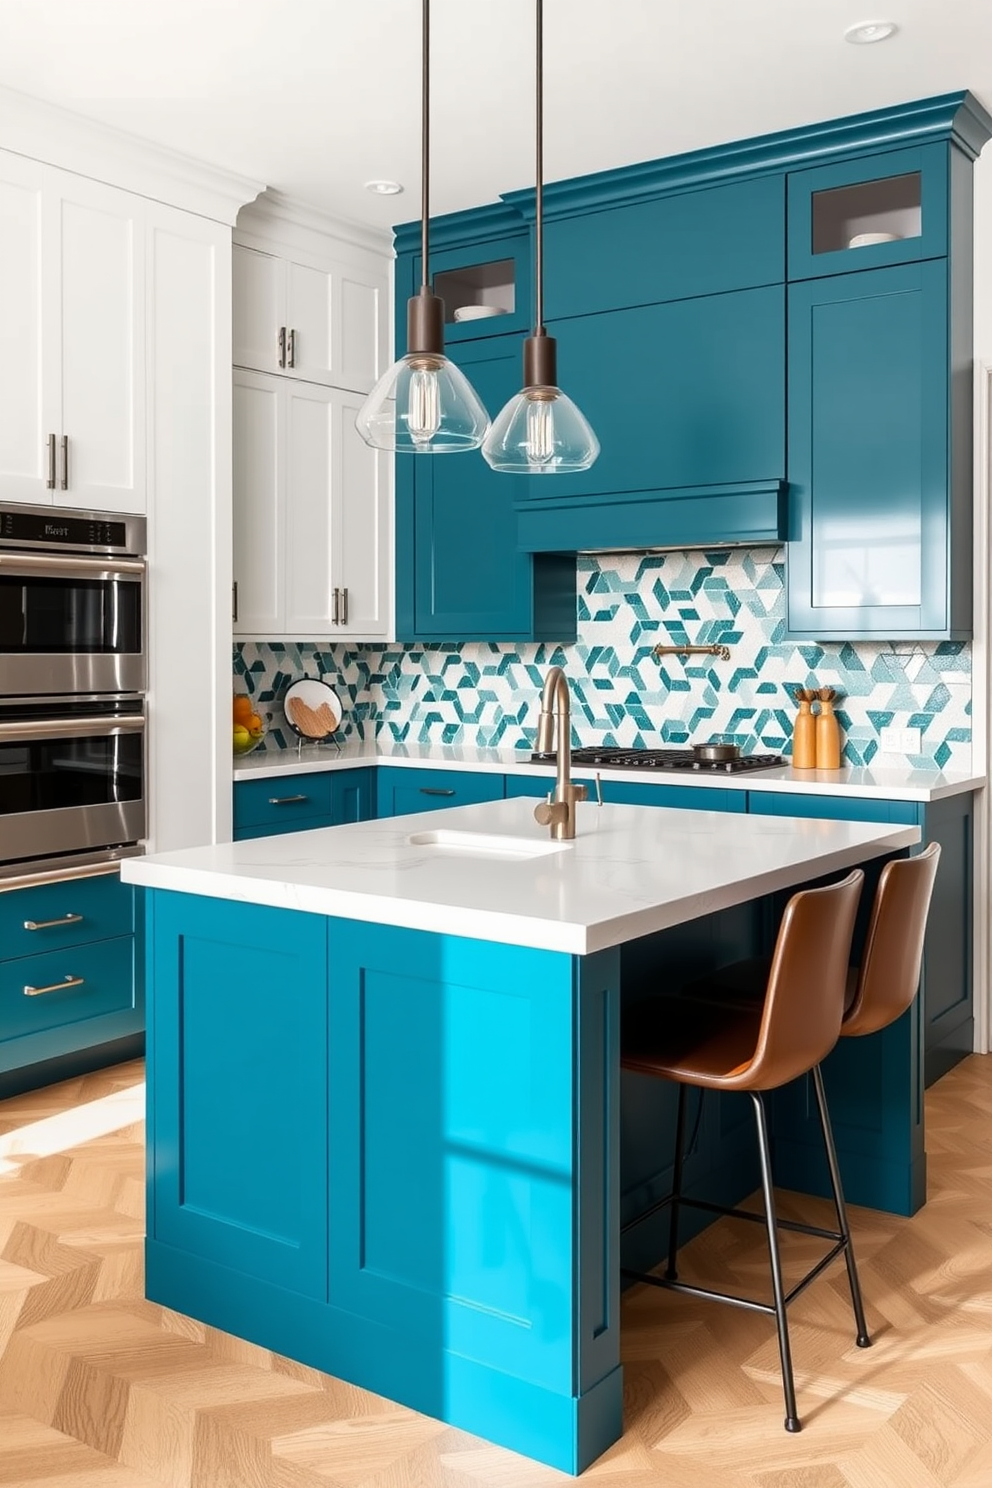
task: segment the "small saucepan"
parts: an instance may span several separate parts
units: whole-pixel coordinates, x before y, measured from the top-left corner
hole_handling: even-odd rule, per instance
[[[706,763],[721,763],[740,759],[740,748],[737,744],[712,741],[711,742],[692,745],[693,760]]]

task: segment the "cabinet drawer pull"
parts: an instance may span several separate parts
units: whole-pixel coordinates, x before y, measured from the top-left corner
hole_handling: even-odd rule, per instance
[[[61,982],[45,986],[35,986],[25,985],[23,989],[23,996],[35,996],[83,986],[85,983],[85,979],[70,974]]]
[[[275,806],[305,802],[310,798],[304,794],[296,794],[278,798],[268,798],[268,804]]]
[[[342,604],[341,617],[341,625],[348,625],[348,588],[344,587],[341,591],[341,600]]]
[[[64,434],[61,441],[61,458],[62,462],[60,487],[63,491],[68,490],[69,484],[69,436]]]
[[[48,449],[48,467],[46,483],[46,489],[55,489],[56,485],[56,436],[52,432],[48,437],[47,447]]]
[[[286,328],[283,326],[279,328],[278,337],[278,364],[280,368],[286,368]]]
[[[295,368],[296,340],[296,333],[294,328],[290,328],[288,333],[287,344],[287,361],[289,368]]]
[[[238,581],[234,580],[232,584],[232,621],[237,622],[239,618],[238,601]]]
[[[432,796],[450,797],[455,795],[456,791],[451,788],[436,788],[420,787],[420,793]]]
[[[335,586],[332,592],[333,596],[332,609],[332,623],[336,624],[340,624],[340,596],[341,590]]]
[[[84,917],[77,913],[70,913],[62,917],[40,922],[29,920],[23,921],[23,928],[27,931],[33,932],[62,927],[68,925],[82,923]]]

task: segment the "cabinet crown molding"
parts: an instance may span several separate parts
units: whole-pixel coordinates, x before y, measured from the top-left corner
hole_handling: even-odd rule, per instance
[[[3,149],[232,226],[241,206],[255,198],[264,188],[264,183],[177,152],[31,96],[0,87],[0,139]]]
[[[255,236],[271,241],[275,240],[288,247],[301,249],[319,256],[326,252],[328,238],[345,247],[374,253],[381,257],[391,257],[391,235],[388,229],[380,229],[330,214],[272,188],[265,188],[256,200],[245,205],[238,215],[235,234],[236,241]]]
[[[960,91],[930,98],[574,178],[544,185],[544,213],[550,219],[754,175],[795,170],[853,156],[949,140],[974,160],[992,134],[992,117],[970,92]],[[528,223],[534,220],[535,192],[530,188],[505,194],[502,199]]]

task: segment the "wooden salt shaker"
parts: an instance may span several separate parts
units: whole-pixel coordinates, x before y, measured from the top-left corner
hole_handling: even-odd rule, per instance
[[[840,769],[840,749],[839,724],[834,712],[833,701],[836,695],[834,688],[819,688],[820,711],[815,720],[815,749],[816,769]]]
[[[805,689],[797,689],[795,695],[799,710],[794,726],[792,756],[792,766],[797,769],[811,769],[816,767],[816,720],[811,710],[811,702],[814,694]]]

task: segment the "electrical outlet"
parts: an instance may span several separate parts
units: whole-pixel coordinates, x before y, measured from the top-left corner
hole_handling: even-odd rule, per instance
[[[900,731],[900,748],[903,753],[910,754],[919,754],[921,750],[921,729],[914,727],[903,727]]]
[[[888,726],[882,728],[880,732],[879,745],[881,751],[885,753],[898,753],[902,751],[901,737],[903,730],[896,726]]]

